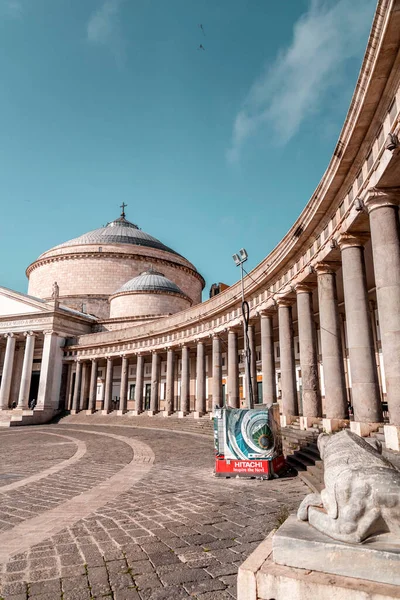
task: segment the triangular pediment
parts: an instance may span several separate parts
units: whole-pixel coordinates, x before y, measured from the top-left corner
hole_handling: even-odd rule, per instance
[[[0,286],[0,318],[10,316],[53,312],[52,311],[52,307],[46,302],[41,300]]]

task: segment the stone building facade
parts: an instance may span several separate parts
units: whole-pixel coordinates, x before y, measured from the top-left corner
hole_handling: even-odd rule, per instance
[[[400,245],[399,222],[400,184],[400,0],[379,0],[363,64],[346,120],[328,168],[304,210],[280,244],[245,278],[245,294],[250,306],[251,375],[256,402],[270,404],[279,400],[283,426],[298,418],[303,429],[317,422],[329,432],[347,424],[350,406],[354,414],[350,427],[364,436],[384,422],[387,447],[400,450]],[[28,268],[29,294],[44,298],[46,307],[51,308],[51,283],[59,282],[61,304],[52,313],[54,320],[69,308],[83,332],[67,331],[55,368],[61,370],[59,395],[54,384],[52,402],[73,411],[127,411],[201,416],[223,402],[236,408],[245,404],[240,283],[234,285],[201,304],[200,296],[204,281],[191,263],[164,246],[143,246],[137,241],[100,243],[101,229],[80,238],[46,252]],[[118,297],[120,288],[150,266],[178,287],[180,292],[161,294],[165,307],[158,312],[146,298],[147,289]],[[5,414],[11,398],[8,388],[20,372],[9,367],[10,355],[17,356],[8,336],[3,367],[0,397]],[[14,333],[14,320],[5,312],[0,328],[6,335]],[[143,312],[129,309],[132,296],[141,297]],[[175,311],[168,308],[174,297],[178,302]],[[161,316],[163,310],[175,313]]]

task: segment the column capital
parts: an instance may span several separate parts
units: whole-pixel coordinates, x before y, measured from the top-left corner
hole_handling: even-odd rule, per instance
[[[299,283],[295,285],[295,288],[296,294],[306,293],[310,294],[313,292],[314,286],[308,283]]]
[[[276,307],[274,306],[269,308],[264,308],[260,309],[257,311],[257,315],[262,318],[263,317],[274,317],[272,316],[276,315]]]
[[[24,337],[37,337],[37,332],[31,331],[27,331],[23,333]]]
[[[349,232],[344,232],[339,234],[338,243],[341,251],[342,251],[348,248],[355,247],[364,247],[365,244],[370,238],[369,234],[365,233],[358,233],[354,234]]]
[[[279,296],[277,295],[275,298],[278,308],[283,307],[289,307],[293,305],[295,301],[293,297],[287,296],[289,295]]]
[[[50,329],[51,330],[45,330],[43,331],[43,335],[58,335],[58,332],[54,330]]]
[[[8,338],[14,338],[15,336],[16,335],[12,332],[8,332],[10,333],[6,333],[2,336],[7,339]]]
[[[319,262],[314,265],[313,266],[317,276],[328,274],[335,274],[337,269],[340,265],[340,263],[334,262]]]
[[[378,208],[388,206],[399,206],[400,202],[400,187],[384,188],[374,188],[376,187],[368,189],[364,198],[363,197],[363,202],[368,212],[369,213]]]

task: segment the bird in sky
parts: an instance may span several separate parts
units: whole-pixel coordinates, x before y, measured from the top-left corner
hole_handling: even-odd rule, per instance
[[[201,50],[205,51],[205,49],[203,45],[201,43],[198,49],[199,50]]]
[[[202,31],[204,36],[205,36],[205,32],[202,24],[199,24],[199,27]]]

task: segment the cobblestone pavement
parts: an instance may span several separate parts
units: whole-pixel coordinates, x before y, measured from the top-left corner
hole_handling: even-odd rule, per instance
[[[100,598],[118,600],[154,600],[192,598],[200,600],[228,600],[236,597],[236,576],[238,567],[287,513],[295,510],[308,489],[298,478],[286,478],[268,481],[213,478],[213,441],[203,436],[128,427],[71,426],[60,424],[0,432],[0,495],[0,544],[1,598],[8,600],[87,600]]]

